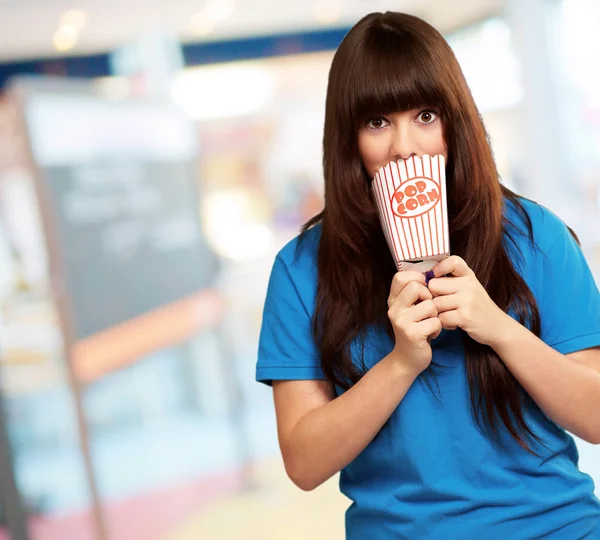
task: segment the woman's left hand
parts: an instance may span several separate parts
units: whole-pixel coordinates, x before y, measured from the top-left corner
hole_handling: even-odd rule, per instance
[[[463,259],[457,256],[451,256],[436,265],[432,270],[433,276],[428,285],[429,289],[433,296],[433,301],[438,311],[438,317],[444,329],[451,330],[460,328],[467,332],[473,339],[482,344],[490,345],[502,336],[505,328],[515,321],[497,306]],[[441,277],[448,275],[452,277]]]

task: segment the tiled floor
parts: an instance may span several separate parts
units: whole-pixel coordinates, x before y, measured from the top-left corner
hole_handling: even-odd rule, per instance
[[[303,492],[294,486],[286,476],[282,465],[278,460],[258,466],[254,473],[259,489],[237,494],[214,503],[164,540],[344,540],[344,513],[349,503],[347,499],[339,493],[337,476],[312,492]]]

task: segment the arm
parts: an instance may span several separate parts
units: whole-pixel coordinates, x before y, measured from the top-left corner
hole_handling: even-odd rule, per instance
[[[404,366],[389,354],[364,375],[362,379],[342,395],[336,398],[331,384],[327,381],[274,381],[273,385],[280,446],[287,473],[294,483],[304,491],[316,488],[351,462],[372,440],[401,401],[419,373],[402,368]]]
[[[443,277],[432,279],[429,284],[443,327],[448,329],[461,328],[477,341],[493,348],[517,380],[546,414],[556,423],[588,442],[600,444],[600,385],[600,350],[596,348],[565,355],[555,350],[501,310],[490,298],[471,270],[460,257],[453,256],[438,264],[433,270],[436,277],[451,274],[455,277]]]
[[[600,444],[600,365],[600,347],[565,355],[558,352],[546,344],[523,326],[507,315],[503,326],[499,328],[497,340],[493,340],[490,344],[514,376],[537,404],[554,422],[581,438],[593,444]]]
[[[371,441],[402,400],[418,375],[429,365],[433,354],[428,341],[442,331],[430,293],[425,286],[425,278],[420,272],[406,272],[397,273],[392,283],[388,305],[388,315],[395,332],[395,346],[393,351],[374,366],[355,384],[336,399],[333,385],[326,381],[306,380],[274,381],[274,395],[280,446],[287,473],[297,486],[305,490],[314,489],[354,460]]]

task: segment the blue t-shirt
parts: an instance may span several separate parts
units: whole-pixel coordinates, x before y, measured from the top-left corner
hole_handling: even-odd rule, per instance
[[[432,344],[438,386],[419,377],[373,441],[340,474],[340,489],[352,502],[346,514],[347,539],[365,539],[526,540],[537,538],[563,540],[600,539],[600,503],[594,495],[593,479],[578,470],[578,454],[573,438],[538,410],[527,410],[525,416],[534,432],[543,439],[547,447],[530,442],[538,457],[526,452],[502,429],[501,446],[482,435],[472,416],[463,345],[458,331],[444,331]],[[542,321],[541,339],[563,355],[600,345],[600,295],[584,257],[564,224],[553,213],[534,203],[522,201],[533,224],[535,247],[524,234],[515,236],[524,260],[520,261],[513,255],[513,262],[536,297]],[[270,278],[263,319],[256,376],[258,381],[324,379],[318,352],[311,335],[311,318],[315,308],[317,280],[316,258],[320,232],[319,225],[309,231],[297,254],[297,239],[285,246],[276,257]],[[371,331],[365,349],[365,362],[369,369],[392,350],[393,344],[384,331]],[[510,203],[505,211],[524,231],[524,224]]]

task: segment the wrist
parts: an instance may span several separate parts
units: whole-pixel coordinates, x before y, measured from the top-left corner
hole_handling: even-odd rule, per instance
[[[508,346],[514,343],[518,338],[519,334],[524,328],[519,322],[506,313],[502,312],[503,317],[496,326],[496,331],[493,337],[488,344],[493,349],[500,355],[502,350],[503,350]]]
[[[417,366],[410,362],[399,352],[395,348],[382,360],[387,365],[391,376],[400,379],[414,381],[426,367]]]

